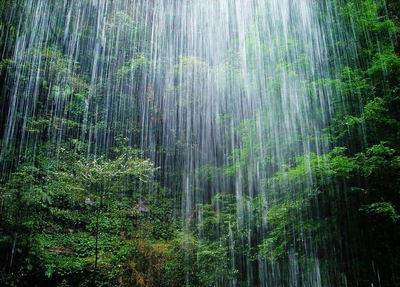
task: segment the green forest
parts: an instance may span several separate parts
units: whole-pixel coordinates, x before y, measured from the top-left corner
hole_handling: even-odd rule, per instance
[[[140,287],[185,286],[257,286],[282,287],[374,286],[391,287],[400,286],[400,2],[396,0],[333,0],[319,1],[233,0],[205,1],[161,0],[133,1],[82,0],[76,1],[0,0],[0,286],[136,286]]]

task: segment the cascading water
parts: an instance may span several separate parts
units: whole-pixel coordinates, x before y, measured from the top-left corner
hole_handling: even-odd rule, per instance
[[[3,160],[9,153],[21,156],[43,136],[58,144],[68,139],[82,139],[88,141],[88,153],[107,152],[114,144],[115,136],[127,137],[131,145],[138,145],[161,169],[157,176],[163,185],[175,191],[181,212],[176,215],[185,231],[202,233],[202,229],[192,230],[195,224],[202,226],[202,204],[209,203],[215,196],[233,195],[236,209],[235,224],[229,225],[230,263],[240,271],[239,280],[220,277],[214,286],[338,286],[333,276],[336,266],[318,261],[314,241],[307,230],[292,233],[305,251],[301,257],[291,248],[284,254],[287,264],[283,266],[265,258],[252,258],[251,249],[257,247],[270,229],[267,213],[276,203],[286,200],[301,204],[300,191],[292,187],[290,181],[274,182],[274,177],[296,157],[315,153],[319,155],[328,152],[330,147],[323,133],[333,114],[331,100],[335,92],[326,86],[317,85],[318,80],[330,77],[335,71],[335,65],[343,61],[332,47],[335,41],[346,36],[335,32],[340,30],[334,5],[310,0],[299,1],[293,0],[94,0],[67,1],[27,0],[24,6],[13,57],[14,65],[10,79],[12,89],[4,132],[2,154]],[[314,177],[310,171],[309,177],[299,179],[304,190],[312,189]],[[249,251],[235,257],[233,248],[241,245]],[[300,215],[290,214],[301,227],[303,219]],[[46,126],[45,135],[34,132],[40,126]],[[216,200],[216,209],[224,207]],[[307,159],[303,166],[311,169]],[[188,264],[197,258],[187,258]],[[79,107],[72,112],[70,106]]]

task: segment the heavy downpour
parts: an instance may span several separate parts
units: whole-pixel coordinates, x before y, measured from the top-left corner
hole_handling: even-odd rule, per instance
[[[0,286],[244,287],[400,287],[400,1],[392,0],[0,0]]]

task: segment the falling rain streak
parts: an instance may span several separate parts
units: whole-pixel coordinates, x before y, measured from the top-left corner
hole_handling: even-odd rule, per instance
[[[236,221],[229,225],[230,264],[239,270],[239,279],[220,277],[214,286],[344,286],[346,280],[338,276],[336,263],[320,260],[317,253],[320,248],[333,252],[329,246],[318,246],[310,232],[302,225],[304,214],[289,214],[300,227],[291,233],[305,255],[299,256],[294,245],[283,255],[285,264],[279,264],[269,258],[282,246],[270,246],[263,239],[271,232],[268,212],[275,204],[285,201],[302,205],[305,190],[309,197],[316,196],[313,189],[315,177],[311,170],[311,154],[323,155],[331,150],[324,131],[335,112],[332,97],[338,98],[337,92],[327,85],[317,85],[319,80],[335,76],[337,66],[346,62],[355,47],[347,46],[347,52],[336,50],[334,43],[349,37],[341,28],[334,1],[290,0],[90,0],[70,1],[26,0],[22,10],[13,57],[13,66],[7,79],[11,88],[3,138],[2,159],[15,154],[15,161],[24,156],[44,137],[59,146],[71,139],[87,141],[87,156],[110,152],[117,137],[128,138],[129,145],[136,146],[159,167],[154,176],[161,184],[174,192],[178,212],[174,215],[184,230],[202,235],[203,205],[215,200],[215,196],[231,196],[235,203]],[[305,155],[304,168],[310,171],[296,181],[296,186],[280,172],[293,163],[293,159]],[[265,247],[265,256],[253,257],[251,250],[261,245]],[[233,249],[240,245],[248,251],[237,257]],[[223,203],[216,200],[217,208],[224,208]],[[197,258],[186,257],[188,264]],[[45,133],[35,132],[44,127]],[[186,274],[188,283],[192,274]]]

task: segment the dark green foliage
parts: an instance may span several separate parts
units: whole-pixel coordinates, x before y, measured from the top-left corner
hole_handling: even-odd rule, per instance
[[[35,114],[25,118],[27,134],[38,139],[35,146],[25,147],[26,152],[15,157],[16,151],[4,151],[4,167],[12,172],[2,174],[0,192],[0,286],[139,286],[224,286],[236,281],[239,286],[247,278],[237,270],[246,254],[252,263],[262,260],[286,270],[290,256],[298,256],[301,272],[308,272],[310,260],[305,255],[311,249],[325,271],[335,264],[340,267],[333,276],[346,275],[348,286],[400,286],[400,85],[400,3],[395,0],[342,0],[339,13],[346,24],[347,33],[354,34],[358,58],[351,56],[345,66],[335,67],[335,77],[316,80],[305,84],[314,99],[313,86],[331,88],[337,96],[331,101],[336,114],[325,133],[333,148],[329,153],[318,155],[313,153],[292,159],[283,166],[277,166],[272,152],[274,144],[286,145],[281,149],[288,154],[303,139],[293,136],[293,142],[281,138],[259,147],[253,139],[258,135],[253,120],[243,121],[237,128],[242,146],[233,150],[225,166],[203,166],[197,172],[211,183],[217,182],[223,175],[234,177],[239,170],[247,170],[252,159],[257,158],[262,163],[259,168],[273,175],[265,181],[265,189],[256,196],[239,201],[228,192],[215,194],[207,204],[197,205],[186,229],[178,225],[177,202],[170,192],[153,179],[158,175],[152,163],[144,158],[104,122],[105,114],[96,114],[96,108],[103,105],[101,95],[105,87],[96,87],[99,93],[88,110],[88,129],[96,129],[99,134],[110,132],[111,146],[94,152],[87,142],[78,140],[84,125],[85,103],[90,94],[87,74],[75,63],[77,70],[67,76],[69,61],[57,46],[32,51],[23,56],[28,58],[40,53],[43,60],[39,68],[43,75]],[[14,63],[8,59],[15,40],[16,23],[8,21],[6,5],[20,5],[19,1],[2,0],[0,4],[0,49],[4,51],[0,64],[0,76]],[[118,65],[116,80],[130,86],[132,76],[151,63],[144,52]],[[113,25],[120,25],[122,31],[136,25],[131,17],[122,13],[110,18],[109,34]],[[200,69],[206,64],[194,57],[183,57],[177,69]],[[47,130],[59,132],[74,140],[55,144]],[[59,109],[60,115],[50,116],[51,108],[56,102],[69,103]],[[127,134],[137,135],[137,123],[132,119]],[[283,59],[276,69],[292,70]],[[0,108],[8,105],[1,93]],[[252,38],[247,38],[249,54],[252,50]],[[231,115],[220,115],[222,121]],[[0,78],[2,87],[5,91],[7,87]],[[58,83],[57,78],[69,79]],[[272,82],[274,75],[266,75]],[[25,66],[26,71],[36,68]],[[267,118],[260,114],[261,122]],[[269,47],[262,47],[266,54]]]
[[[318,84],[334,87],[341,97],[334,103],[339,112],[327,131],[333,145],[346,146],[342,148],[337,147],[327,154],[320,156],[313,154],[297,159],[287,167],[283,167],[268,183],[277,185],[284,189],[292,189],[296,191],[294,198],[287,198],[271,204],[267,217],[271,227],[267,235],[260,244],[261,254],[270,260],[286,261],[291,249],[301,255],[304,245],[298,243],[310,237],[321,259],[338,257],[351,286],[363,286],[379,284],[383,286],[399,286],[398,274],[400,251],[399,247],[400,233],[399,217],[400,211],[399,183],[400,131],[399,113],[400,87],[400,61],[398,37],[399,30],[398,5],[390,0],[385,7],[382,1],[354,1],[345,1],[342,12],[351,22],[352,28],[359,41],[362,64],[360,70],[355,63],[343,68],[338,78],[322,80]],[[304,180],[312,180],[314,187],[310,190],[303,190]],[[332,246],[340,246],[340,254],[332,253]],[[347,255],[355,258],[351,263],[346,264],[344,259]],[[349,103],[344,110],[341,105],[344,101]],[[319,210],[318,214],[309,210]],[[297,217],[303,220],[292,220]]]
[[[139,209],[139,184],[148,185],[147,179],[152,171],[151,163],[140,158],[128,149],[123,149],[126,152],[111,160],[87,160],[70,150],[65,149],[57,160],[48,159],[47,155],[50,150],[44,148],[34,162],[23,164],[13,174],[1,190],[2,208],[1,226],[2,230],[1,250],[7,260],[2,265],[3,274],[2,283],[8,285],[27,285],[23,281],[38,273],[42,273],[43,279],[55,283],[61,280],[73,285],[85,286],[104,281],[109,282],[115,281],[123,266],[115,263],[135,250],[137,242],[132,239],[144,236],[137,231],[145,229],[139,226],[155,225],[145,236],[158,239],[171,237],[171,232],[165,229],[171,217],[168,213],[168,206],[162,194],[148,196],[149,204],[145,211]],[[98,268],[98,272],[94,272],[92,268]],[[157,205],[161,200],[164,205]],[[148,192],[142,187],[142,192]]]

